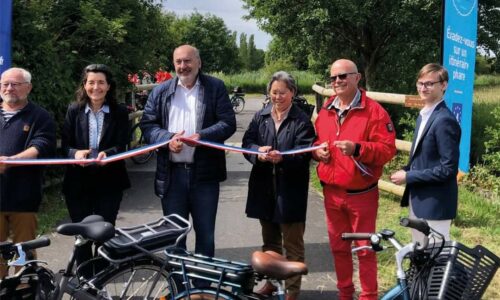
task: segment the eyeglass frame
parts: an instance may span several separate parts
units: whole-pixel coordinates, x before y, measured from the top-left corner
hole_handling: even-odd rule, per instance
[[[348,73],[338,74],[334,76],[330,76],[329,78],[331,82],[335,82],[337,79],[337,78],[341,80],[345,80],[346,79],[348,75],[358,74],[358,72],[350,72]]]
[[[425,87],[427,89],[433,88],[436,83],[440,83],[444,81],[445,80],[440,80],[436,81],[429,81],[423,82],[417,81],[416,84],[417,89],[421,89]]]
[[[7,82],[9,83],[0,82],[0,86],[1,88],[5,88],[5,89],[9,87],[10,86],[12,86],[12,88],[17,89],[17,87],[21,86],[22,84],[31,83],[26,81],[24,82]]]

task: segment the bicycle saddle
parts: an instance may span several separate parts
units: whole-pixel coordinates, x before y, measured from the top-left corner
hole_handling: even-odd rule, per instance
[[[92,215],[87,217],[79,223],[73,223],[63,224],[57,227],[56,231],[60,234],[68,236],[74,236],[79,235],[86,239],[102,243],[115,236],[115,228],[111,223],[103,221],[102,216]]]
[[[268,251],[264,252],[260,251],[255,251],[252,255],[252,266],[257,272],[271,277],[275,279],[282,280],[289,278],[295,275],[305,275],[309,272],[306,264],[301,262],[295,262],[289,261],[284,257],[278,253],[273,251]]]

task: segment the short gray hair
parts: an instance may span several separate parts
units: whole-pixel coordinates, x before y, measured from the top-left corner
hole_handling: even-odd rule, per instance
[[[295,79],[288,73],[284,71],[279,71],[273,74],[271,79],[267,86],[267,95],[268,93],[269,95],[272,84],[276,81],[284,82],[289,90],[293,91],[294,96],[296,95],[298,90],[297,87]]]
[[[26,83],[31,83],[32,76],[30,72],[23,68],[16,67],[12,67],[4,71],[1,75],[2,75],[8,71],[16,71],[21,72],[24,79]]]

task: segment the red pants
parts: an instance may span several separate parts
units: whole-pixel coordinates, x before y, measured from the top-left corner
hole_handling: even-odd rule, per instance
[[[339,291],[339,299],[343,300],[352,299],[355,290],[352,278],[353,276],[353,264],[351,252],[352,241],[342,241],[341,236],[343,232],[375,232],[376,228],[376,220],[378,205],[378,188],[376,187],[363,193],[355,194],[348,194],[345,190],[336,188],[331,186],[324,186],[325,211],[331,250],[333,255],[337,280],[337,287]],[[360,281],[362,290],[359,299],[377,299],[377,260],[374,252],[368,250],[358,251]],[[365,245],[369,245],[369,241],[355,241],[356,246]]]

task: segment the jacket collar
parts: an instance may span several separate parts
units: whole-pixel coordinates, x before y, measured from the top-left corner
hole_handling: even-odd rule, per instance
[[[366,91],[362,89],[359,88],[358,91],[360,95],[359,100],[360,101],[356,101],[356,95],[355,98],[351,104],[350,109],[357,109],[361,108],[362,109],[365,107],[366,103]],[[338,95],[334,94],[327,100],[323,107],[327,109],[329,111],[335,111],[335,108],[334,103]]]
[[[290,109],[287,117],[292,118],[297,118],[300,112],[300,108],[292,102],[292,106]],[[260,111],[260,116],[270,116],[271,114],[272,107],[272,103],[270,102],[267,106]]]
[[[420,147],[419,147],[422,143],[422,141],[424,137],[427,133],[430,127],[442,109],[446,107],[446,105],[445,101],[441,101],[434,109],[429,118],[427,122],[420,138],[417,144],[413,143],[412,146],[410,153],[411,158],[409,159],[413,159],[415,154]],[[415,142],[416,135],[418,134],[418,128],[415,128],[414,139]]]

